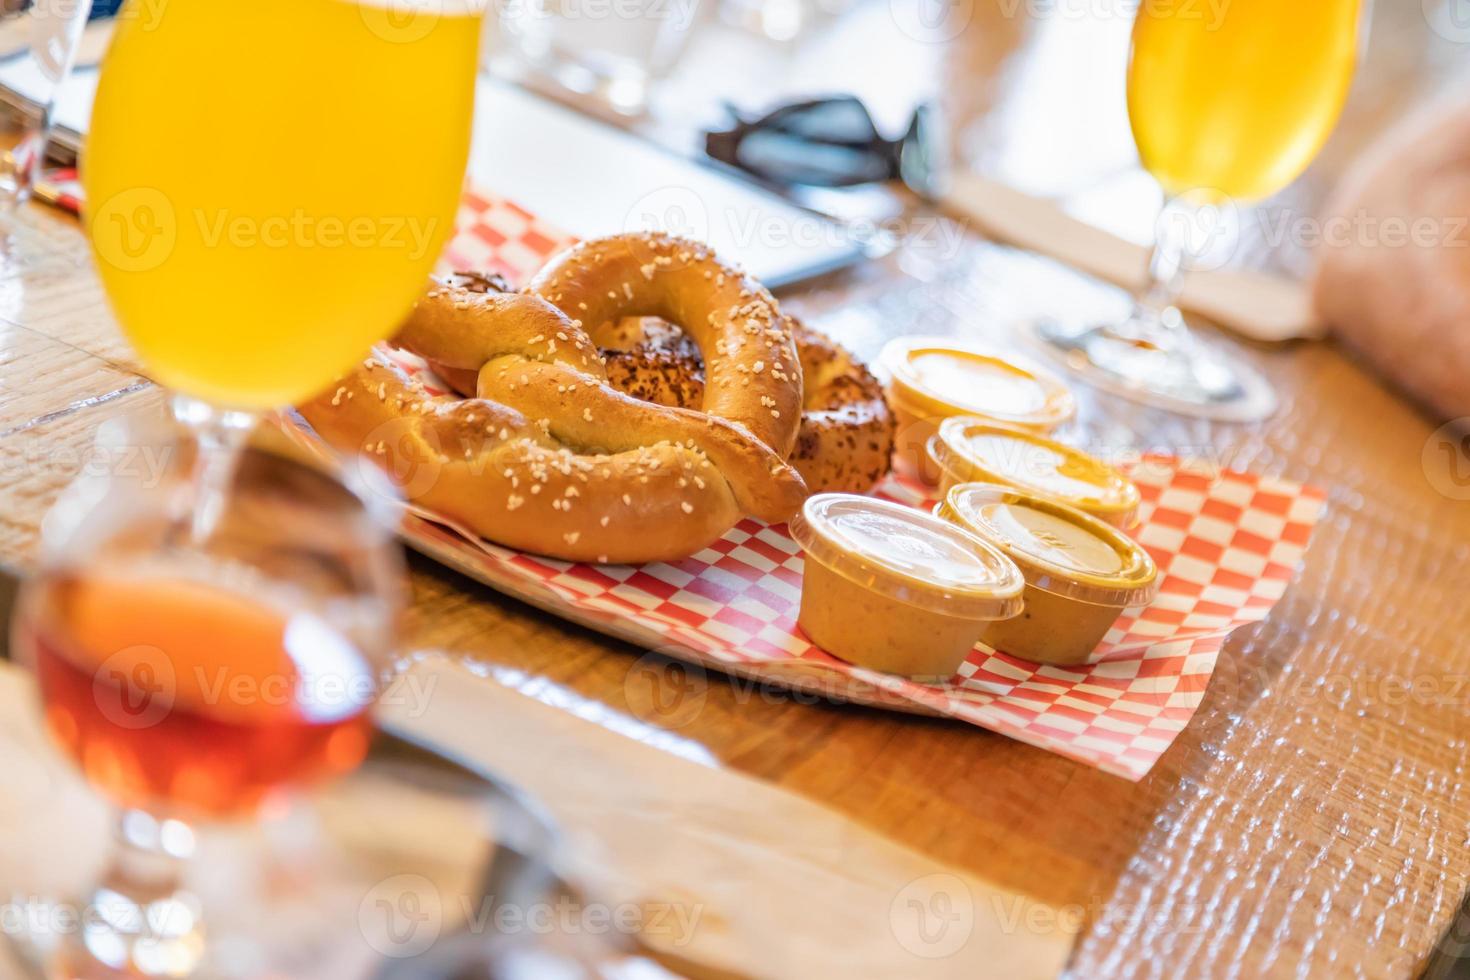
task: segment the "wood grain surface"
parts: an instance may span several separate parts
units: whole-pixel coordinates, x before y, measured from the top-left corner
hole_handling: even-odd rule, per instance
[[[1314,483],[1328,491],[1329,505],[1296,583],[1267,620],[1230,638],[1197,717],[1147,778],[1136,785],[969,726],[820,703],[690,669],[558,621],[415,558],[409,643],[453,652],[493,667],[501,681],[617,728],[630,714],[736,768],[825,803],[929,854],[1051,903],[1086,923],[1069,969],[1075,976],[1411,976],[1454,913],[1470,872],[1470,798],[1462,765],[1470,746],[1470,464],[1438,427],[1330,342],[1248,352],[1284,395],[1281,414],[1260,426],[1229,426],[1182,419],[1081,389],[1082,419],[1073,434],[1098,452],[1167,448]],[[0,558],[32,561],[40,517],[55,492],[85,461],[95,427],[120,413],[161,403],[108,318],[75,223],[33,208],[11,220],[0,273]],[[997,246],[921,210],[905,212],[947,233],[908,240],[888,259],[807,285],[782,301],[867,356],[893,335],[917,331],[1012,339],[1016,322],[1044,309],[1103,315],[1125,299],[1046,261]],[[963,160],[1004,173],[1091,139],[1090,131],[1015,115],[1037,89],[1085,103],[1077,72],[1048,88],[1027,59],[1068,58],[1066,21],[1021,22],[978,2],[975,27],[912,52],[876,28],[854,28],[855,43],[885,44],[903,78],[941,83]],[[1435,89],[1451,61],[1416,3],[1378,5],[1381,25],[1344,125],[1319,166],[1274,206],[1311,202],[1383,122]],[[783,49],[793,67],[750,84],[874,88],[879,82],[849,82],[863,58],[829,40]],[[1120,177],[1110,150],[1090,155],[1083,146],[1037,180],[1080,200],[1134,200]],[[1246,252],[1242,260],[1299,266],[1300,256]],[[718,61],[703,61],[704,89],[719,89]],[[838,26],[861,20],[874,5],[859,2]],[[1116,44],[1116,24],[1096,27]]]

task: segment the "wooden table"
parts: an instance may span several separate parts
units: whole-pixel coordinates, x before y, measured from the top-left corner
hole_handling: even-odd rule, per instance
[[[413,561],[410,641],[503,667],[503,680],[622,728],[629,715],[702,746],[721,762],[819,800],[932,855],[1059,906],[1087,923],[1070,967],[1076,976],[1319,975],[1406,976],[1415,971],[1454,912],[1470,870],[1464,761],[1470,736],[1470,506],[1458,499],[1435,425],[1329,343],[1250,352],[1284,395],[1283,412],[1262,426],[1227,426],[1182,419],[1084,391],[1081,435],[1095,447],[1181,448],[1326,487],[1330,502],[1298,580],[1267,621],[1231,637],[1197,717],[1145,781],[1132,784],[970,726],[822,704],[693,673],[519,605],[420,559]],[[0,270],[0,560],[32,560],[39,519],[56,492],[85,462],[96,426],[117,414],[161,402],[107,316],[80,233],[70,220],[33,208],[13,222]],[[1000,336],[1021,315],[1053,303],[1116,309],[1120,296],[1047,263],[962,233],[954,248],[913,241],[883,261],[812,284],[789,297],[790,306],[870,356],[887,336],[912,331]],[[990,14],[976,4],[985,29],[921,49],[958,106],[956,133],[974,135],[978,119],[1008,119],[997,71],[1014,79],[1059,22],[1030,25]],[[1369,55],[1382,87],[1362,86],[1321,167],[1286,200],[1308,199],[1396,105],[1413,100],[1434,75],[1436,44],[1410,3],[1381,16],[1390,39],[1424,33],[1423,51]],[[1076,193],[1133,186],[1103,161],[1089,178],[1071,157],[1048,178]],[[816,42],[786,50],[795,66],[821,57]],[[961,156],[985,163],[973,144]]]

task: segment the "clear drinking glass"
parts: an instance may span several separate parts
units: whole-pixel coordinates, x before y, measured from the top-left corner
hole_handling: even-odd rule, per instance
[[[45,158],[57,95],[71,70],[81,35],[92,7],[92,0],[36,0],[22,9],[0,16],[0,64],[4,65],[16,105],[6,107],[0,129],[0,206],[14,206],[29,199]]]
[[[1128,78],[1128,115],[1143,166],[1160,182],[1169,198],[1148,267],[1148,282],[1125,321],[1099,325],[1046,320],[1037,325],[1040,339],[1084,377],[1120,394],[1184,413],[1239,421],[1260,418],[1273,412],[1276,400],[1268,382],[1240,358],[1199,340],[1188,328],[1176,302],[1200,234],[1237,202],[1255,201],[1281,190],[1311,162],[1335,126],[1351,82],[1359,46],[1360,0],[1317,0],[1311,3],[1281,3],[1276,0],[1233,0],[1210,10],[1191,4],[1141,3],[1134,23]]]
[[[208,915],[186,883],[200,822],[251,820],[266,804],[315,781],[349,772],[365,758],[372,732],[371,709],[391,667],[403,572],[384,508],[392,493],[367,467],[351,467],[346,479],[260,449],[245,449],[207,538],[200,540],[192,528],[196,498],[187,443],[123,432],[95,458],[121,461],[152,457],[160,466],[94,466],[66,491],[44,522],[42,569],[21,590],[11,646],[36,674],[46,730],[96,791],[116,807],[116,848],[110,865],[90,895],[70,896],[70,907],[86,910],[81,929],[64,937],[47,968],[57,977],[178,977],[221,974],[208,938]],[[252,936],[251,942],[266,951],[282,937]],[[138,446],[157,447],[164,454],[139,458]]]
[[[698,11],[699,0],[507,0],[500,8],[501,40],[495,57],[515,61],[518,72],[534,81],[541,78],[574,95],[594,98],[620,114],[633,115],[644,110],[652,85],[668,73],[682,51]]]

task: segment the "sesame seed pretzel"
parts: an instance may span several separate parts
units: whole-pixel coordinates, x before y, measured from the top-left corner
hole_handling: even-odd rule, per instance
[[[568,560],[630,563],[682,558],[711,543],[745,514],[774,523],[789,518],[807,494],[801,478],[771,445],[791,446],[799,421],[802,383],[788,324],[764,290],[714,258],[704,246],[661,236],[624,236],[576,246],[553,262],[526,292],[502,292],[500,283],[465,275],[431,285],[394,342],[428,360],[456,388],[473,378],[476,397],[435,396],[390,359],[375,354],[330,390],[300,407],[321,437],[339,449],[364,453],[399,478],[407,497],[497,543]],[[553,297],[593,316],[647,312],[689,323],[691,335],[709,343],[725,386],[706,395],[704,412],[647,403],[610,387],[600,355],[579,322],[548,301]]]
[[[781,314],[771,293],[749,276],[719,260],[706,245],[667,235],[646,233],[622,235],[580,243],[552,259],[529,284],[527,291],[541,296],[591,329],[627,316],[654,316],[679,326],[701,348],[706,360],[705,394],[700,408],[707,414],[737,422],[786,459],[795,445],[802,410],[803,380],[790,320]]]

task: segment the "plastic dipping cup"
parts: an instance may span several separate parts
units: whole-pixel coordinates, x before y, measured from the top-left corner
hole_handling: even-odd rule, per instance
[[[1136,485],[1114,468],[1080,450],[1029,431],[976,418],[953,418],[944,421],[926,449],[939,475],[941,497],[958,484],[973,482],[998,483],[1055,499],[1123,530],[1134,527],[1141,498]]]
[[[811,640],[826,651],[853,664],[895,674],[949,680],[973,648],[982,631],[994,621],[1019,614],[1024,580],[1015,564],[1000,551],[968,531],[925,512],[893,503],[855,495],[828,493],[810,497],[791,524],[791,533],[807,554],[798,622]]]
[[[1037,663],[1073,665],[1088,661],[1104,636],[1126,608],[1148,604],[1157,593],[1157,566],[1145,550],[1116,528],[1049,498],[993,484],[962,484],[951,489],[934,513],[990,542],[1017,564],[1026,580],[1024,613],[1012,620],[988,625],[980,638],[986,645]]]
[[[896,420],[895,455],[910,469],[931,484],[939,479],[924,450],[944,419],[957,416],[980,416],[1045,434],[1075,416],[1076,404],[1070,390],[1058,377],[1023,358],[952,338],[913,337],[896,339],[885,345],[878,362],[890,377],[885,393]]]

